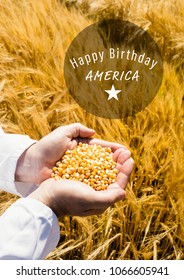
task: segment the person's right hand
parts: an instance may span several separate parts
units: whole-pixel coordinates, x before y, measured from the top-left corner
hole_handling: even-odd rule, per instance
[[[75,216],[80,216],[97,215],[103,213],[108,207],[112,205],[116,202],[125,198],[125,189],[127,184],[129,180],[130,175],[133,169],[134,162],[132,158],[128,158],[123,149],[114,153],[114,158],[117,163],[117,167],[119,170],[117,177],[117,181],[109,186],[107,190],[101,191],[96,191],[91,187],[83,183],[77,181],[69,180],[61,180],[57,181],[53,179],[49,179],[41,183],[40,187],[30,194],[29,197],[40,201],[52,209],[58,217],[66,215]]]

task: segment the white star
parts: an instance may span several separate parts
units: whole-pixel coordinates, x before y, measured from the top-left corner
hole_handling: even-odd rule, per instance
[[[109,95],[108,100],[112,99],[110,98],[116,98],[114,99],[118,100],[117,94],[120,92],[122,91],[120,90],[116,90],[114,86],[115,85],[112,85],[111,90],[105,90],[105,93],[106,91]]]

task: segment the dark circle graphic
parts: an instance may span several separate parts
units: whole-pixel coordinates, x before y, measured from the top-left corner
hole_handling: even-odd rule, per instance
[[[104,118],[116,119],[131,116],[144,109],[153,100],[159,89],[162,81],[163,73],[163,61],[158,47],[149,33],[140,27],[128,21],[116,20],[113,19],[109,20],[104,20],[91,25],[79,33],[74,39],[67,50],[64,63],[64,72],[65,80],[69,93],[82,108],[94,115]]]

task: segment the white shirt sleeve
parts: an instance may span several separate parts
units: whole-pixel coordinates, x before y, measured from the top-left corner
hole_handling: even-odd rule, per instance
[[[20,198],[6,210],[4,214],[0,218],[0,260],[18,260],[22,259],[27,260],[31,260],[44,259],[56,246],[59,240],[59,230],[58,221],[56,216],[51,209],[42,203],[34,199],[30,198]]]
[[[15,182],[15,173],[17,162],[18,159],[25,150],[34,143],[37,141],[31,139],[27,136],[25,135],[11,134],[5,134],[1,128],[0,129],[0,189],[2,189],[6,191],[23,197],[28,195],[29,194],[39,186],[37,186],[29,183]]]
[[[21,198],[11,205],[0,218],[0,259],[44,259],[56,246],[59,239],[59,227],[57,218],[51,209],[42,203],[34,199],[28,198]],[[25,135],[5,134],[0,127],[0,188],[8,192],[24,197],[29,194],[38,187],[37,185],[19,182],[15,182],[15,172],[18,158],[29,146],[36,142]]]

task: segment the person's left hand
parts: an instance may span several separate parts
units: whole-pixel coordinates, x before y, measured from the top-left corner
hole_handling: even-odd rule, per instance
[[[79,142],[83,142],[91,144],[98,144],[102,146],[110,147],[114,155],[114,160],[119,163],[122,161],[124,161],[130,157],[130,153],[128,149],[124,146],[120,144],[91,138],[96,132],[92,129],[88,128],[83,125],[79,123],[76,123],[65,126],[59,127],[36,143],[29,147],[20,157],[17,163],[16,173],[15,176],[15,180],[21,182],[26,182],[38,184],[42,183],[45,180],[50,178],[52,171],[52,169],[56,162],[62,158],[67,149],[72,149],[76,147]]]

